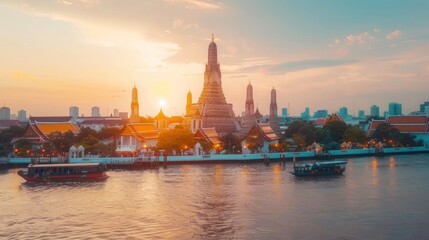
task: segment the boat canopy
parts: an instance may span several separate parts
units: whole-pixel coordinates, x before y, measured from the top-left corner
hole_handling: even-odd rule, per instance
[[[33,165],[35,164],[31,164],[27,167],[32,168],[48,168],[65,167],[94,167],[104,164],[102,163],[81,163],[77,164],[39,164]]]

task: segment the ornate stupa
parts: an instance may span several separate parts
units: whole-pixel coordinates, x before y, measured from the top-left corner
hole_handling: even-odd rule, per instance
[[[132,90],[132,94],[131,109],[131,115],[129,121],[131,123],[138,123],[140,122],[139,109],[138,96],[138,92],[136,87],[135,84]]]
[[[245,111],[242,117],[241,124],[241,130],[240,135],[241,137],[245,137],[249,132],[254,125],[260,122],[261,116],[258,109],[256,113],[254,107],[253,92],[253,88],[250,82],[249,82],[246,93],[245,110]]]
[[[278,120],[277,113],[278,109],[277,108],[276,95],[276,91],[273,86],[273,88],[271,91],[270,111],[270,113],[268,121],[271,127],[278,136],[279,136],[280,132],[281,132]]]
[[[220,65],[217,60],[217,47],[212,34],[212,40],[208,48],[208,62],[206,65],[204,75],[204,83],[202,92],[197,103],[193,103],[189,110],[187,109],[187,115],[188,121],[184,121],[190,124],[191,131],[196,132],[200,128],[209,128],[214,127],[220,136],[222,136],[228,133],[235,133],[239,131],[240,127],[238,122],[235,117],[232,104],[227,103],[222,88]]]

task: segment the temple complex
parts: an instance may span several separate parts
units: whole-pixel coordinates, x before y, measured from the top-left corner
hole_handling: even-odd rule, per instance
[[[190,127],[191,131],[194,133],[200,128],[209,128],[214,127],[220,136],[222,136],[228,133],[237,133],[240,129],[239,124],[234,114],[232,104],[227,103],[222,88],[220,65],[217,60],[217,47],[212,34],[212,40],[208,48],[208,62],[206,65],[204,75],[204,83],[202,92],[197,103],[192,103],[192,96],[189,91],[187,98],[186,114],[184,124]]]

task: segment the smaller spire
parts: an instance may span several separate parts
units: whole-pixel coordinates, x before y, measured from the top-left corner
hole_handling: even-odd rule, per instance
[[[212,36],[211,39],[213,43],[214,41],[214,34],[212,32]]]

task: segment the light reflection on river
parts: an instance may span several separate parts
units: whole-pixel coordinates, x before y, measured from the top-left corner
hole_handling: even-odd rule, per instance
[[[347,170],[343,176],[318,178],[295,178],[289,173],[292,163],[287,163],[285,168],[277,163],[266,166],[262,164],[171,165],[166,169],[139,171],[109,171],[110,178],[106,182],[28,185],[12,170],[0,173],[0,239],[80,239],[87,238],[110,239],[429,239],[429,209],[426,204],[429,197],[429,155],[398,156],[379,158],[372,157],[348,159]]]

